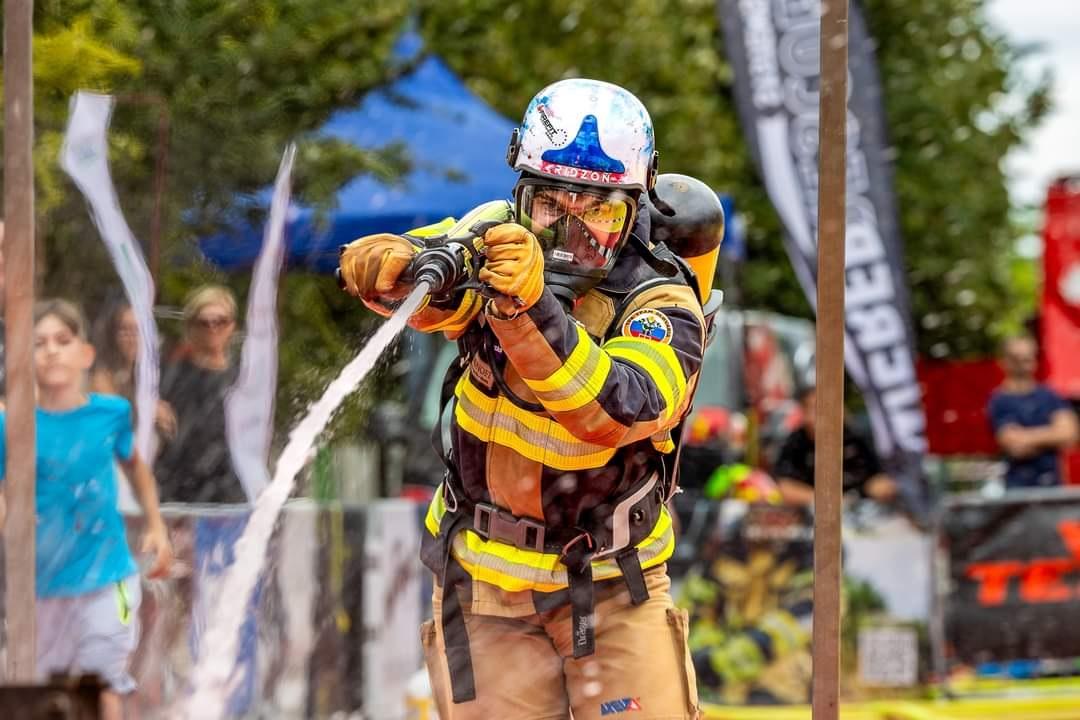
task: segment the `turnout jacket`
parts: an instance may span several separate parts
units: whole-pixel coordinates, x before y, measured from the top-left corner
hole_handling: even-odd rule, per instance
[[[453,470],[434,498],[426,515],[423,558],[428,567],[439,576],[437,540],[444,514],[460,505],[467,512],[478,503],[490,504],[564,535],[605,522],[617,500],[653,472],[665,478],[674,460],[672,432],[689,409],[703,354],[706,330],[701,305],[688,277],[663,278],[631,248],[625,248],[606,281],[581,297],[569,315],[548,288],[534,307],[512,319],[496,319],[475,311],[456,313],[454,328],[440,327],[459,339],[460,361],[467,364],[453,391],[450,460]],[[469,526],[450,537],[449,553],[472,579],[472,610],[492,614],[528,614],[540,606],[546,593],[565,598],[568,571],[557,552],[526,549],[486,538]],[[663,564],[675,549],[671,520],[661,497],[653,526],[638,533],[637,558],[643,570]],[[610,557],[591,561],[594,581],[620,577],[620,565]],[[518,592],[532,598],[533,602],[515,601]],[[656,253],[672,255],[661,245]]]

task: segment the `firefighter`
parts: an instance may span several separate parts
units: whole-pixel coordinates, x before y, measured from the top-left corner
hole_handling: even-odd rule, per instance
[[[673,525],[665,504],[674,490],[674,450],[696,386],[707,327],[693,269],[661,244],[651,245],[646,197],[654,188],[657,164],[651,119],[639,100],[623,88],[595,80],[571,79],[554,83],[535,95],[509,145],[508,162],[520,175],[511,202],[490,202],[462,218],[400,236],[382,234],[362,238],[342,248],[339,275],[345,289],[385,316],[410,289],[414,266],[427,250],[471,228],[482,239],[473,244],[476,281],[449,293],[434,293],[410,319],[412,327],[457,339],[461,354],[443,386],[451,409],[451,447],[442,453],[439,429],[434,440],[449,468],[427,514],[422,561],[436,575],[432,620],[421,631],[439,715],[444,718],[597,718],[635,710],[643,718],[700,718],[694,672],[687,646],[687,614],[673,605],[665,563],[674,549]]]

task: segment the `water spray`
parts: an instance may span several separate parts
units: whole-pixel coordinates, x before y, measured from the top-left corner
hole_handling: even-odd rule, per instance
[[[408,319],[432,290],[425,275],[419,275],[414,288],[394,313],[379,329],[358,355],[346,366],[290,434],[289,440],[278,461],[272,481],[257,499],[245,529],[235,546],[235,559],[225,573],[221,590],[209,618],[209,623],[193,674],[191,696],[170,717],[197,720],[223,717],[231,688],[229,682],[235,668],[239,635],[252,594],[266,561],[266,548],[281,509],[291,493],[296,476],[307,463],[315,443],[345,398],[353,392],[366,377],[390,344],[403,330]],[[440,260],[440,273],[448,272]]]
[[[235,558],[225,574],[220,594],[214,605],[198,662],[194,669],[191,695],[169,716],[191,720],[223,717],[230,693],[230,680],[236,665],[238,635],[254,589],[266,561],[265,550],[282,507],[292,491],[296,475],[303,469],[318,437],[323,431],[344,399],[358,387],[427,296],[437,299],[448,298],[462,289],[473,288],[482,293],[492,292],[477,282],[476,277],[483,260],[481,237],[497,221],[484,221],[476,224],[462,237],[443,239],[420,251],[402,275],[401,281],[413,285],[413,289],[355,358],[340,373],[292,432],[277,464],[273,479],[258,498],[242,535],[235,545]],[[336,276],[339,286],[345,286],[338,270]]]

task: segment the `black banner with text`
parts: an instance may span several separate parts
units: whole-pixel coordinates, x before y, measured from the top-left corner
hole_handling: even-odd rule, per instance
[[[847,124],[846,325],[845,361],[848,373],[862,390],[874,429],[875,443],[891,472],[898,477],[912,509],[926,509],[919,461],[926,448],[925,419],[914,364],[914,337],[881,98],[881,84],[870,38],[858,6],[852,3],[849,24],[849,94]],[[820,0],[718,0],[718,10],[735,79],[734,90],[742,124],[771,200],[785,227],[785,245],[798,278],[812,306],[816,303]]]

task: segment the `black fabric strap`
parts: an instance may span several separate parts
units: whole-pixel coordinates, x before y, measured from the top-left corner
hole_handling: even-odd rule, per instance
[[[591,563],[594,552],[591,538],[582,534],[563,549],[562,560],[567,569],[572,621],[571,632],[572,636],[573,658],[580,658],[592,655],[595,651],[595,589],[593,581]]]
[[[649,598],[649,594],[636,548],[631,547],[617,554],[615,558],[630,593],[632,605],[637,606],[642,604]]]
[[[592,578],[591,563],[586,562],[583,567],[575,570],[568,568],[568,575],[572,617],[573,657],[580,658],[592,655],[595,651],[595,611],[594,584]]]
[[[461,585],[466,573],[452,556],[448,559],[447,574],[447,584],[443,585],[442,614],[441,619],[453,699],[453,703],[462,703],[474,700],[476,696],[475,679],[472,665],[470,644],[460,599]]]

